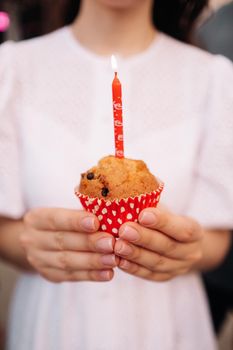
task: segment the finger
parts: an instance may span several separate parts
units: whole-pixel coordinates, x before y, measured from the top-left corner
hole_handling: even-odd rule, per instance
[[[143,248],[128,243],[120,239],[116,242],[115,247],[115,252],[119,257],[124,258],[139,265],[140,265],[153,272],[166,272],[170,273],[174,271],[181,270],[185,270],[187,265],[186,261],[171,259],[165,257],[153,252]]]
[[[196,245],[196,242],[192,243],[182,243],[175,240],[158,231],[153,230],[142,226],[136,223],[129,222],[123,225],[122,225],[119,231],[119,237],[127,241],[132,243],[137,246],[140,246],[152,251],[160,255],[179,260],[187,259],[193,251],[193,246]]]
[[[65,251],[55,252],[50,252],[35,250],[28,256],[28,260],[31,265],[37,269],[41,267],[53,268],[60,269],[65,271],[86,270],[99,270],[103,269],[116,267],[118,262],[114,254],[109,254],[105,255],[96,253],[76,252]]]
[[[99,227],[99,222],[96,216],[92,214],[82,210],[75,210],[56,208],[38,208],[30,211],[25,215],[24,220],[25,224],[36,229],[41,230],[49,230],[54,231],[58,230],[63,231],[90,232],[96,232]]]
[[[166,210],[162,210],[157,208],[147,208],[140,213],[139,218],[139,223],[144,226],[152,229],[160,231],[164,233],[172,238],[181,242],[193,242],[200,239],[202,236],[202,231],[200,225],[193,219],[181,216],[175,215]]]
[[[114,271],[110,269],[106,270],[92,270],[70,271],[62,271],[57,269],[47,268],[41,273],[41,276],[52,282],[57,283],[71,281],[75,282],[76,281],[95,281],[99,282],[103,281],[109,281],[113,278],[114,274]]]
[[[160,282],[167,281],[174,277],[172,274],[168,273],[161,273],[153,272],[144,267],[141,266],[137,264],[124,259],[121,259],[120,263],[119,264],[119,268],[130,274],[144,279]]]
[[[79,233],[60,231],[53,232],[51,231],[45,231],[42,233],[38,231],[32,235],[28,238],[35,241],[35,246],[42,250],[53,251],[60,251],[64,250],[71,251],[95,252],[112,253],[115,242],[115,240],[113,236],[109,234],[101,232],[94,233],[88,235],[84,233]]]

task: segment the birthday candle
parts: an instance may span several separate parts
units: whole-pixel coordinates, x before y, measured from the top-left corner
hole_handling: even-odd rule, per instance
[[[115,148],[115,156],[118,158],[124,158],[124,149],[123,128],[122,106],[122,92],[121,83],[119,79],[118,80],[117,69],[117,64],[116,59],[114,55],[112,55],[111,59],[112,63],[112,67],[114,71],[114,78],[112,84],[113,109],[114,122],[114,126]]]

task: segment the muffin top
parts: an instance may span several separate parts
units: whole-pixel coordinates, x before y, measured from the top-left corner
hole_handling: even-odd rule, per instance
[[[85,173],[81,174],[81,179],[79,188],[79,192],[90,197],[95,197],[110,200],[132,197],[145,193],[150,193],[158,188],[159,184],[155,177],[150,173],[146,165],[143,161],[124,158],[117,158],[113,156],[108,156],[103,158],[99,161],[97,166],[93,167]]]

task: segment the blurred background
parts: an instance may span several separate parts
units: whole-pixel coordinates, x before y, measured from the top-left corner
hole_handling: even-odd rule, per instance
[[[14,40],[16,41],[31,38],[48,33],[64,25],[69,23],[74,19],[74,15],[78,10],[78,6],[76,0],[0,0],[0,44],[7,40]],[[204,280],[210,300],[210,306],[214,316],[214,322],[215,328],[218,333],[219,345],[219,349],[224,350],[233,350],[233,252],[227,259],[220,269],[204,276]],[[201,17],[196,29],[194,39],[194,44],[213,53],[225,55],[233,61],[233,0],[211,0],[209,8]],[[18,276],[20,272],[11,267],[0,260],[0,350],[4,350],[4,342],[10,299]]]

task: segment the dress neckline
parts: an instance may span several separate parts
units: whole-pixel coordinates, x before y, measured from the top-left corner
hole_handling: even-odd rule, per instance
[[[99,55],[82,45],[74,35],[72,31],[71,26],[64,26],[63,29],[63,34],[66,38],[66,42],[75,50],[77,54],[81,55],[90,61],[94,63],[101,64],[109,64],[110,60],[110,55]],[[161,32],[158,32],[154,39],[152,41],[150,45],[146,49],[141,52],[127,57],[117,56],[119,61],[124,64],[134,64],[143,63],[143,61],[155,54],[160,48],[164,40],[165,35]]]

